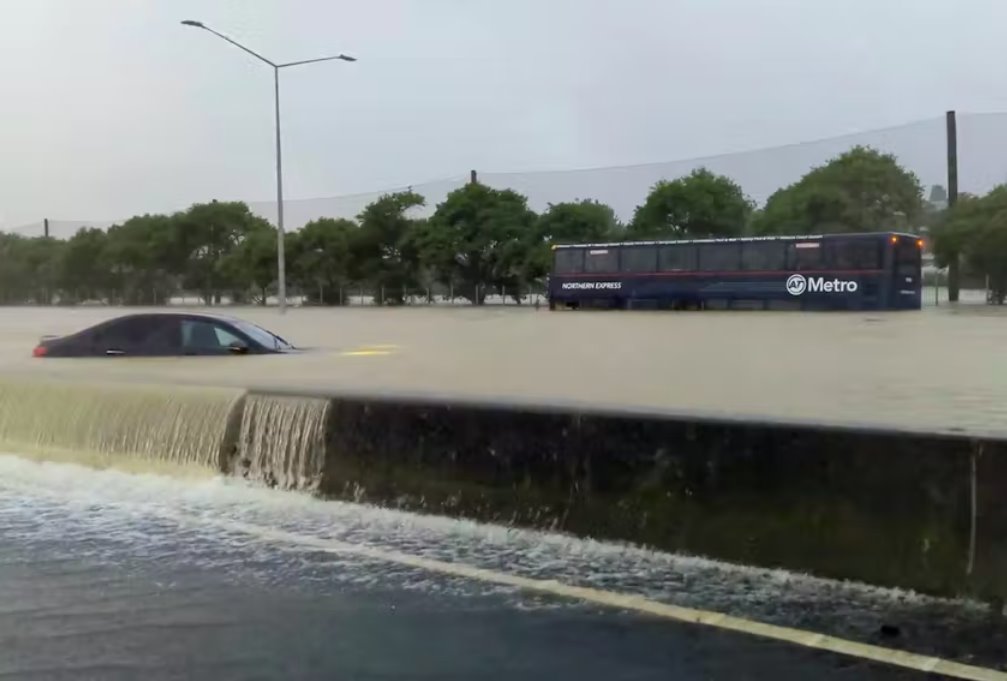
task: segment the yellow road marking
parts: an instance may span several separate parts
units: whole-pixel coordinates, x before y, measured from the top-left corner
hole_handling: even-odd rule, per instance
[[[392,354],[399,346],[390,344],[366,344],[351,350],[340,353],[344,356],[376,356]]]
[[[515,587],[523,590],[563,597],[654,616],[660,618],[736,632],[913,670],[973,681],[1007,681],[1007,672],[955,662],[950,660],[867,644],[809,631],[750,620],[716,612],[677,606],[648,599],[639,595],[575,586],[556,581],[525,577],[463,564],[425,558],[404,553],[329,539],[307,536],[238,521],[216,521],[186,517],[199,523],[207,523],[242,532],[263,539],[312,547],[326,552],[357,556],[481,582]]]

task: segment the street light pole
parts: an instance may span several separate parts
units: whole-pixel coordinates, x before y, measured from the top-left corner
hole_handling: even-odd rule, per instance
[[[277,198],[277,251],[278,303],[280,315],[286,313],[286,282],[285,249],[284,209],[283,198],[282,161],[280,115],[279,74],[279,67],[274,65],[274,96],[275,118],[276,166]]]
[[[287,304],[286,293],[285,239],[283,192],[279,78],[280,69],[312,63],[335,60],[354,62],[355,58],[344,54],[277,64],[225,35],[218,32],[199,21],[191,20],[183,20],[182,25],[203,29],[228,42],[273,68],[274,78],[275,137],[276,145],[277,216],[277,259],[278,301],[280,314],[285,313]]]

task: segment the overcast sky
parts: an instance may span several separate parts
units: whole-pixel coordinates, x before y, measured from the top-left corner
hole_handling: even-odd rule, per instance
[[[113,219],[139,212],[172,210],[209,198],[267,200],[274,195],[271,73],[267,67],[208,33],[178,25],[179,19],[196,18],[274,59],[285,62],[346,51],[360,60],[304,66],[284,72],[282,82],[286,189],[288,198],[330,196],[382,189],[463,175],[472,167],[490,173],[646,163],[783,144],[939,116],[948,108],[974,112],[1007,110],[1007,1],[990,0],[360,0],[0,0],[0,229],[50,219]]]

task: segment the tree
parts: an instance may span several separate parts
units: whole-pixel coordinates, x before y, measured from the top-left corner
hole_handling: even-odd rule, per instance
[[[62,302],[75,303],[91,300],[107,300],[112,283],[107,265],[107,234],[101,229],[84,227],[68,240],[62,254],[59,265],[59,284]]]
[[[224,279],[232,283],[231,299],[237,302],[242,300],[248,288],[253,288],[257,293],[259,305],[266,305],[269,287],[277,281],[278,260],[277,255],[277,230],[264,221],[254,226],[242,236],[235,247],[223,257],[219,267]]]
[[[936,265],[941,268],[950,266],[952,262],[962,256],[966,246],[976,229],[982,225],[990,216],[982,198],[962,195],[953,208],[944,212],[931,228],[933,239],[933,249]]]
[[[51,304],[56,297],[60,277],[59,262],[65,243],[49,237],[40,237],[31,239],[23,239],[18,242],[20,246],[19,258],[25,267],[30,299],[33,303],[46,305]]]
[[[757,235],[885,231],[904,224],[915,225],[923,210],[922,187],[914,174],[899,166],[895,157],[866,147],[857,146],[809,172],[797,182],[772,194],[752,227]]]
[[[728,177],[715,174],[704,168],[698,168],[687,176],[671,181],[663,180],[654,185],[643,204],[637,208],[628,231],[633,238],[687,238],[728,237],[741,235],[746,229],[753,207],[752,201],[745,196],[740,186]]]
[[[289,269],[293,279],[307,294],[310,299],[322,304],[345,304],[349,285],[353,243],[359,231],[355,222],[344,219],[320,218],[307,224],[297,232],[291,234],[287,251]]]
[[[990,291],[995,303],[1002,305],[1007,297],[1007,210],[999,210],[989,219],[974,228],[965,246],[965,253],[967,260],[972,268],[988,277]]]
[[[224,266],[225,258],[246,236],[256,230],[270,229],[268,222],[252,213],[244,202],[214,202],[194,205],[183,213],[173,216],[172,221],[174,225],[173,236],[168,253],[174,270],[183,274],[183,283],[188,288],[199,291],[207,304],[219,302],[222,291],[240,283],[233,280],[234,268]]]
[[[448,194],[420,233],[419,243],[423,260],[429,264],[438,280],[475,304],[481,304],[485,301],[487,286],[506,289],[519,300],[518,292],[528,261],[529,246],[532,242],[536,216],[527,206],[527,198],[511,190],[497,190],[478,183],[471,183]]]
[[[28,238],[17,235],[0,235],[0,301],[9,304],[28,303],[47,304],[52,301],[59,282],[58,264],[63,243],[50,238]]]
[[[181,272],[173,271],[173,263],[168,257],[175,232],[175,216],[147,214],[133,217],[121,224],[110,227],[105,237],[100,262],[110,289],[109,296],[121,303],[131,305],[165,303]]]
[[[1002,252],[998,250],[999,244],[998,226],[1002,226],[1007,212],[1007,186],[1001,184],[984,196],[978,197],[962,194],[955,205],[945,213],[940,221],[932,229],[935,260],[938,267],[949,267],[949,289],[953,279],[957,282],[959,275],[958,270],[963,259],[968,270],[975,274],[989,276],[995,296],[1000,296],[998,292],[1003,290],[994,280],[1000,276],[997,261]]]
[[[528,259],[525,271],[525,278],[530,280],[541,279],[551,269],[551,245],[559,243],[598,243],[622,238],[623,227],[611,207],[593,200],[583,200],[576,202],[567,202],[549,205],[548,209],[537,218],[528,247]]]
[[[375,288],[382,303],[403,304],[408,290],[417,288],[419,282],[420,260],[418,244],[416,240],[418,226],[422,223],[405,215],[409,210],[423,206],[426,199],[414,192],[408,191],[385,195],[368,205],[358,217],[359,227],[351,241],[352,264],[351,273],[361,280],[367,281]]]

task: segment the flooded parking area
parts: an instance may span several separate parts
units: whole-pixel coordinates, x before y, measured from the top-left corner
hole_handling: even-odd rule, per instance
[[[221,312],[253,321],[283,336],[306,351],[292,356],[145,359],[141,358],[32,359],[31,349],[41,335],[68,333],[134,309],[96,308],[7,308],[0,310],[0,371],[108,380],[168,381],[222,386],[295,388],[304,390],[402,392],[541,402],[580,402],[617,407],[696,411],[734,416],[865,424],[928,430],[1007,431],[1007,314],[998,309],[974,305],[946,306],[915,312],[881,313],[706,312],[551,312],[519,307],[451,308],[298,308],[281,315],[275,308],[220,308]]]

